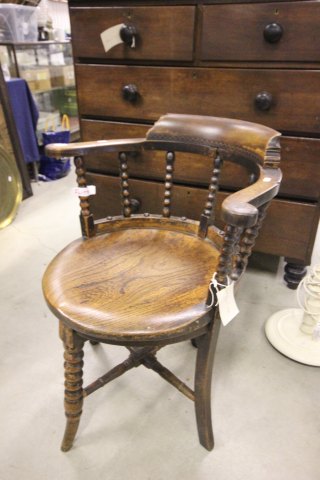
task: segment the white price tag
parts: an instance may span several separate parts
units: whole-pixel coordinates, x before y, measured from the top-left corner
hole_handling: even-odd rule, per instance
[[[75,187],[73,190],[74,194],[80,197],[85,197],[96,194],[96,186],[92,185],[90,185],[86,187]]]
[[[120,36],[120,31],[122,27],[125,27],[125,24],[119,24],[107,29],[100,34],[101,40],[102,41],[105,52],[107,52],[112,48],[117,45],[121,43],[123,43],[123,41]]]
[[[222,324],[225,326],[232,321],[235,316],[239,313],[239,310],[235,300],[234,293],[234,283],[231,284],[222,289],[217,292],[218,302],[219,311]]]

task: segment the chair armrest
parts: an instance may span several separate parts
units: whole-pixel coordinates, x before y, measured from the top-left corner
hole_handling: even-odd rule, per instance
[[[145,140],[144,138],[136,138],[134,139],[108,140],[93,141],[89,142],[69,143],[70,144],[58,143],[48,144],[45,148],[45,152],[48,157],[60,158],[64,156],[84,156],[93,153],[137,151],[141,148]]]
[[[221,215],[223,220],[228,224],[239,227],[246,228],[252,227],[256,223],[259,213],[257,208],[271,200],[278,192],[282,176],[281,169],[264,168],[260,167],[260,175],[258,179],[254,184],[231,195],[225,199],[222,205],[222,210]]]

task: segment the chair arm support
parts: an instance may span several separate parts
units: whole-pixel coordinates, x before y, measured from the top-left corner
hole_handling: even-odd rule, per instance
[[[134,139],[108,140],[93,141],[89,142],[69,143],[70,144],[58,143],[48,144],[45,148],[45,152],[48,157],[60,158],[64,156],[83,156],[94,153],[115,152],[119,152],[124,151],[124,152],[140,150],[145,140],[144,138],[136,138]]]
[[[231,195],[225,199],[222,205],[222,210],[221,214],[222,218],[226,223],[237,227],[248,228],[252,227],[256,223],[258,216],[258,207],[270,201],[278,192],[280,185],[282,174],[280,169],[264,168],[260,167],[260,175],[257,181],[252,185]]]

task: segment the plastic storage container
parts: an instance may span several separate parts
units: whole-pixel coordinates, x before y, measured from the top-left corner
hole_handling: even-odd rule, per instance
[[[33,42],[37,41],[37,8],[33,7],[14,4],[0,4],[0,42]]]

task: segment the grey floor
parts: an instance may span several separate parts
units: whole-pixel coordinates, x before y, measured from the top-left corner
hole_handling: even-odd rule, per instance
[[[46,184],[34,185],[34,196],[23,203],[13,224],[0,232],[1,271],[0,276],[1,337],[0,342],[1,365],[0,426],[0,480],[136,479],[143,480],[183,479],[188,480],[320,480],[320,384],[319,369],[298,364],[284,357],[271,347],[264,335],[264,323],[271,314],[281,309],[296,306],[295,292],[286,288],[282,280],[283,264],[268,256],[256,256],[247,272],[238,300],[240,314],[232,323],[222,329],[218,344],[212,388],[215,448],[210,454],[198,444],[192,403],[154,373],[145,369],[136,369],[92,395],[85,402],[82,420],[74,447],[69,453],[60,453],[59,446],[64,428],[62,346],[58,337],[57,322],[46,306],[41,294],[41,277],[48,262],[64,245],[79,235],[77,199],[72,195],[73,173],[64,179]],[[124,358],[126,352],[118,347],[85,345],[85,380],[90,381]],[[168,347],[160,352],[160,359],[187,382],[192,382],[195,349],[188,343]],[[319,249],[312,262],[319,263]]]

